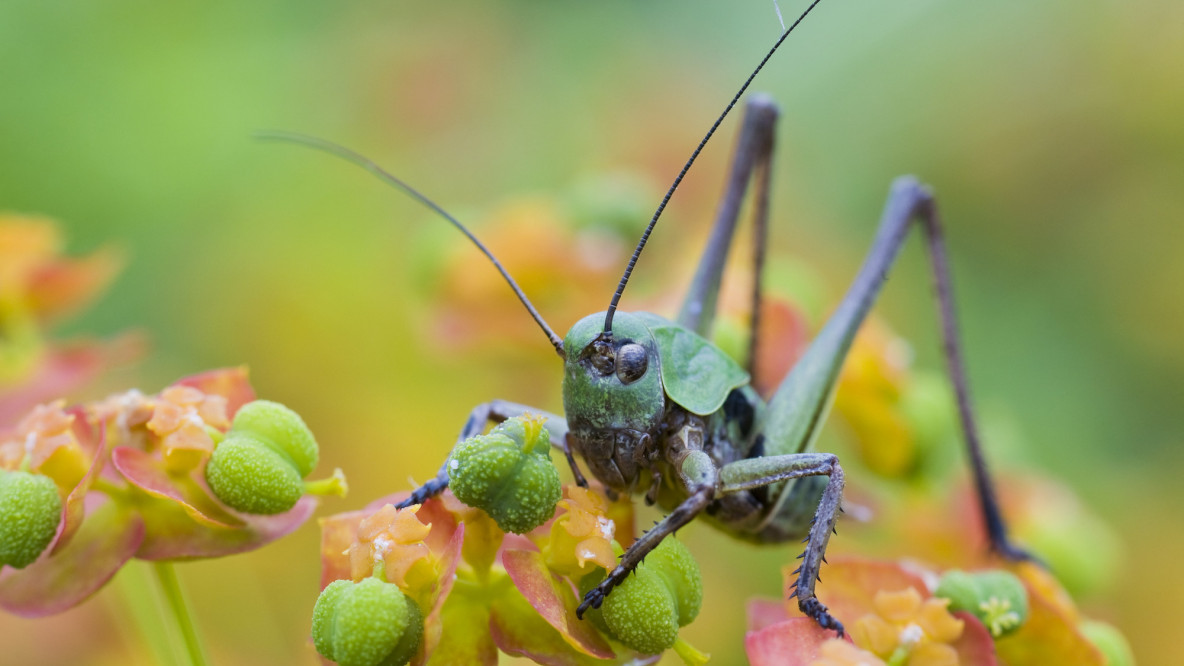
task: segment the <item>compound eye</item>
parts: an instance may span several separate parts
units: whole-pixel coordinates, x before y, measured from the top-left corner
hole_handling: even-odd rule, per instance
[[[598,373],[602,375],[608,375],[612,374],[616,365],[615,356],[611,344],[601,341],[596,341],[592,345],[589,356],[589,360]]]
[[[646,372],[648,365],[648,352],[641,344],[630,343],[621,346],[617,352],[616,374],[622,383],[629,384],[641,378]]]

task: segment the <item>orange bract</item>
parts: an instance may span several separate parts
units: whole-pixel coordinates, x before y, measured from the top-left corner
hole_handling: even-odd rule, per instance
[[[909,656],[909,664],[923,664],[935,666],[939,664],[958,664],[955,649],[949,645],[961,637],[965,622],[952,616],[947,610],[949,600],[926,599],[913,587],[895,592],[879,590],[873,600],[874,614],[865,615],[856,621],[852,629],[852,635],[857,645],[885,659],[901,650]]]
[[[396,584],[405,590],[417,588],[422,581],[418,575],[412,575],[411,570],[431,555],[431,551],[424,542],[431,530],[430,526],[420,522],[416,515],[420,505],[398,510],[391,504],[387,504],[378,511],[362,519],[357,530],[357,540],[350,546],[349,555],[352,578],[357,581],[372,575],[380,562],[385,580]],[[430,583],[436,572],[432,571],[427,582]]]
[[[198,389],[187,386],[172,386],[164,390],[155,402],[155,408],[146,428],[161,438],[162,451],[169,468],[177,472],[192,468],[213,451],[215,443],[206,427],[213,427],[223,431],[231,425],[227,415],[227,399],[222,396],[205,394]]]
[[[615,523],[607,516],[608,504],[602,496],[588,489],[568,485],[564,490],[565,498],[558,504],[567,511],[553,522],[548,541],[544,548],[548,566],[555,570],[571,576],[587,574],[593,569],[588,563],[608,569],[615,565],[615,555],[612,544],[616,529]]]
[[[90,463],[73,431],[75,415],[64,411],[64,400],[35,407],[0,444],[0,468],[12,470],[21,466],[27,457],[30,470],[52,477],[61,489],[71,489],[85,474]]]

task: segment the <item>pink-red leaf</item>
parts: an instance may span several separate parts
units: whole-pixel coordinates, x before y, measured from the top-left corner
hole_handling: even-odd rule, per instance
[[[209,527],[232,528],[244,524],[217,502],[208,491],[187,475],[171,474],[166,468],[164,460],[158,456],[139,449],[121,446],[114,449],[111,456],[112,464],[128,482],[156,498],[173,502],[186,512],[192,519]]]
[[[505,550],[502,555],[502,562],[515,585],[530,604],[545,621],[556,629],[568,644],[587,655],[606,659],[611,658],[615,655],[607,642],[590,623],[579,620],[575,614],[577,603],[570,584],[551,573],[541,554],[535,551],[517,550]]]
[[[81,526],[86,513],[85,503],[86,497],[91,487],[103,470],[107,457],[108,441],[105,434],[105,426],[101,426],[96,438],[86,421],[85,412],[78,407],[71,410],[75,417],[73,426],[75,435],[83,449],[91,455],[91,466],[84,477],[71,491],[67,497],[63,507],[63,517],[53,543],[48,550],[52,555],[65,548]]]
[[[6,569],[0,576],[0,607],[26,617],[38,617],[61,612],[80,603],[104,585],[133,555],[143,540],[144,525],[138,514],[115,502],[96,496],[93,502],[88,502],[86,518],[70,543],[51,556],[46,552],[39,560],[22,570]]]
[[[248,373],[246,366],[233,367],[207,371],[180,379],[174,384],[197,388],[204,393],[224,396],[227,400],[227,414],[231,419],[241,406],[256,399],[256,395],[249,382]]]
[[[997,666],[998,662],[996,657],[994,641],[987,628],[971,613],[961,611],[952,614],[964,622],[964,628],[961,637],[952,644],[959,656],[959,666]]]
[[[352,580],[349,552],[349,548],[356,538],[359,525],[364,518],[372,512],[368,510],[362,510],[338,514],[320,519],[321,535],[321,552],[322,568],[320,585],[322,590],[335,580]]]
[[[300,499],[292,510],[271,516],[240,514],[241,526],[230,528],[196,522],[179,504],[169,501],[157,500],[144,507],[142,514],[146,529],[143,543],[134,556],[146,560],[165,560],[219,557],[257,549],[294,531],[314,513],[319,500],[309,495]]]
[[[812,619],[804,617],[796,617],[766,627],[757,631],[749,631],[745,638],[746,653],[751,666],[806,666],[817,657],[820,646],[828,640],[835,638],[835,632],[821,629]]]
[[[748,632],[754,632],[789,619],[785,602],[771,599],[750,599],[747,605],[748,627]]]
[[[547,623],[516,588],[508,587],[502,595],[493,601],[489,630],[499,649],[510,655],[527,657],[537,663],[549,666],[590,666],[604,663],[602,659],[594,658],[577,651],[556,629]]]

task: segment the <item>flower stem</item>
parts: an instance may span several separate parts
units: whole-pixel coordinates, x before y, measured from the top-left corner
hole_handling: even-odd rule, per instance
[[[174,566],[171,562],[153,562],[153,569],[168,606],[172,613],[185,643],[185,650],[192,666],[207,666],[208,663],[188,606],[177,578]]]

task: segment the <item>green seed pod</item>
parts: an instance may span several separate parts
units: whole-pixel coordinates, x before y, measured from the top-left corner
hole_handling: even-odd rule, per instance
[[[232,431],[215,449],[206,468],[206,480],[217,497],[227,505],[239,511],[255,514],[277,514],[291,509],[304,493],[304,483],[299,472],[286,457],[277,452],[263,440],[245,433]]]
[[[1120,631],[1113,626],[1104,622],[1089,620],[1079,624],[1079,629],[1084,636],[1100,650],[1106,659],[1105,666],[1134,666],[1135,661],[1131,647]]]
[[[415,654],[423,633],[423,616],[418,606],[395,585],[375,578],[368,578],[359,583],[343,580],[333,582],[323,590],[314,607],[312,626],[312,638],[317,651],[324,657],[344,666],[397,666],[408,663]]]
[[[933,596],[950,599],[949,611],[967,611],[983,622],[995,639],[1015,631],[1026,621],[1029,611],[1027,593],[1021,581],[1009,572],[998,570],[969,573],[958,570],[952,570],[944,573]]]
[[[466,504],[486,511],[504,532],[527,533],[552,517],[561,495],[560,475],[551,460],[549,433],[542,427],[543,419],[534,417],[518,417],[508,420],[487,434],[470,438],[457,445],[447,463],[451,488],[456,497]]]
[[[22,471],[0,472],[0,566],[8,565],[19,569],[29,565],[37,559],[53,539],[61,520],[62,502],[57,487],[51,478]]]
[[[699,567],[686,547],[672,537],[667,537],[637,568],[635,574],[624,581],[607,596],[602,607],[603,618],[613,636],[627,646],[644,654],[657,654],[673,646],[677,640],[679,628],[693,621],[700,609],[702,598],[702,583]]]
[[[264,400],[257,400],[240,407],[234,418],[231,431],[248,433],[266,442],[288,458],[300,473],[301,478],[307,477],[317,465],[319,453],[318,446],[312,433],[298,414],[281,404]]]

